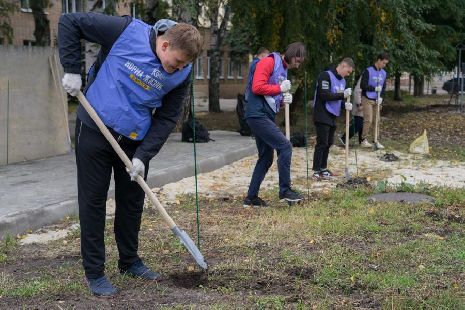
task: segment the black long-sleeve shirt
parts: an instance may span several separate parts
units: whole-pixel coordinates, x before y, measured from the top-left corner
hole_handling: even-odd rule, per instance
[[[93,65],[92,75],[88,76],[85,92],[94,81],[100,68],[107,56],[113,45],[132,20],[130,16],[117,17],[94,13],[74,13],[62,15],[59,21],[58,28],[58,41],[60,60],[64,68],[64,73],[74,73],[79,74],[81,70],[81,38],[90,42],[99,44],[101,48]],[[183,105],[183,101],[188,92],[190,85],[190,74],[185,81],[165,95],[162,100],[162,106],[156,110],[152,117],[151,125],[147,133],[136,151],[134,157],[138,158],[146,164],[158,153],[172,131],[175,127],[181,113]],[[77,116],[83,123],[92,128],[99,130],[97,126],[82,106],[78,106]],[[155,42],[157,34],[152,28],[150,36],[150,44],[156,56]]]
[[[344,100],[344,93],[337,93],[335,94],[331,92],[331,80],[328,72],[324,71],[319,75],[317,83],[316,92],[316,96],[314,106],[314,122],[326,124],[332,126],[336,126],[336,116],[330,113],[326,108],[326,102],[329,101]],[[343,79],[337,72],[335,68],[329,69],[335,76],[339,80]]]
[[[366,95],[367,90],[368,91],[375,91],[375,87],[370,85],[369,84],[369,74],[368,67],[367,70],[366,68],[362,74],[362,75],[360,83],[360,87],[362,91],[362,96],[368,97]],[[386,80],[385,80],[382,86],[382,90],[380,94],[382,96],[384,95],[386,86]],[[375,66],[371,66],[373,67],[375,71],[379,71]]]

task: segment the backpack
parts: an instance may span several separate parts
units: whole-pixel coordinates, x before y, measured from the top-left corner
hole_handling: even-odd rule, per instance
[[[206,143],[210,141],[214,141],[214,140],[210,138],[208,130],[199,122],[195,119],[195,133],[196,137],[195,142],[198,143]],[[193,133],[194,133],[193,127],[193,123],[192,118],[189,119],[183,123],[182,128],[182,141],[185,142],[194,142],[194,137]]]
[[[251,130],[246,121],[245,116],[245,105],[246,103],[244,95],[238,93],[237,98],[236,113],[237,115],[240,127],[239,132],[241,136],[251,136],[252,134]]]
[[[304,134],[302,133],[295,133],[290,137],[290,141],[293,147],[305,147],[307,144],[307,142]]]

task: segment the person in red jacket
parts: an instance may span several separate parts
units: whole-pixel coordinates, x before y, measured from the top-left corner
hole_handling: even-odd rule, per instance
[[[247,196],[243,203],[244,207],[258,207],[268,205],[258,195],[261,183],[273,162],[274,150],[276,150],[278,155],[279,189],[279,198],[289,202],[297,202],[303,200],[303,196],[291,188],[290,170],[292,151],[292,146],[275,122],[275,117],[282,104],[292,104],[292,96],[289,92],[292,84],[287,78],[287,69],[299,68],[305,57],[305,45],[298,41],[288,46],[284,55],[274,52],[265,57],[258,62],[251,82],[251,92],[248,93],[245,117],[250,128],[255,137],[259,157],[254,169]]]

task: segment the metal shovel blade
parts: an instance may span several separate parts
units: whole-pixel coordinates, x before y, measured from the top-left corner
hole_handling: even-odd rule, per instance
[[[206,270],[208,267],[203,257],[203,256],[193,241],[187,234],[186,232],[180,229],[176,226],[175,225],[172,229],[173,233],[178,236],[182,244],[186,247],[189,252],[194,258],[199,266],[204,269]]]

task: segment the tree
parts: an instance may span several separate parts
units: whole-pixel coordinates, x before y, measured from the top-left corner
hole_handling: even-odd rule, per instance
[[[220,63],[220,49],[223,44],[226,32],[226,27],[229,21],[230,13],[230,7],[228,1],[220,0],[207,0],[206,13],[210,21],[210,45],[208,51],[208,55],[210,58],[210,68],[209,91],[209,112],[221,112],[219,98],[219,89],[220,85],[219,81],[220,69],[219,67]]]
[[[45,12],[47,8],[51,7],[51,4],[49,0],[30,0],[30,6],[34,19],[35,27],[34,34],[37,47],[38,46],[50,46],[50,23]]]
[[[18,5],[7,0],[0,0],[0,34],[5,38],[8,43],[8,44],[12,44],[13,36],[13,29],[10,24],[10,16],[15,12],[18,10]]]
[[[179,22],[188,23],[197,27],[200,13],[201,3],[197,1],[191,0],[173,0],[173,18]],[[184,99],[183,106],[183,111],[181,117],[179,121],[178,126],[182,124],[192,117],[192,104],[194,99],[193,88],[191,86],[187,95]],[[192,68],[190,78],[193,84],[193,78],[194,68]]]
[[[155,22],[161,19],[169,18],[168,11],[169,6],[167,2],[162,0],[135,0],[134,3],[137,17],[141,19],[145,22],[151,25],[155,24]]]

